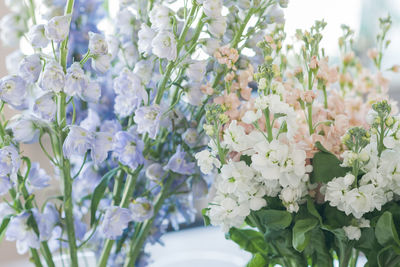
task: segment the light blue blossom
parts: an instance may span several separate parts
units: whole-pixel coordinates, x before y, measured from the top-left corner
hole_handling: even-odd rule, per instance
[[[157,163],[153,163],[146,168],[146,172],[145,173],[147,178],[155,182],[160,182],[164,176],[165,172],[161,164]]]
[[[90,51],[91,54],[96,55],[104,55],[108,53],[108,45],[104,36],[100,34],[92,32],[89,32],[89,43],[88,47]]]
[[[12,187],[12,183],[9,177],[5,176],[0,176],[0,196],[5,195]]]
[[[151,105],[153,106],[144,106],[137,109],[135,113],[134,120],[137,125],[137,131],[140,133],[145,134],[143,133],[148,133],[150,138],[155,139],[155,138],[158,133],[160,126],[160,124],[162,113],[160,106],[156,105]]]
[[[89,81],[86,88],[83,89],[80,95],[80,98],[85,101],[91,103],[97,103],[99,100],[101,96],[101,88],[99,83],[93,81]]]
[[[100,129],[101,132],[105,132],[109,133],[113,135],[115,135],[117,132],[122,130],[121,124],[116,120],[106,120],[101,124]]]
[[[55,206],[51,203],[47,203],[43,211],[43,213],[38,212],[36,209],[32,210],[34,216],[37,223],[38,229],[39,231],[40,241],[46,241],[50,239],[54,228],[59,221],[59,214]]]
[[[144,144],[142,140],[136,136],[124,131],[121,131],[116,134],[115,138],[114,149],[113,149],[119,161],[123,164],[128,166],[133,169],[137,169],[138,165],[145,163],[144,162],[143,154]]]
[[[75,62],[67,69],[67,73],[65,81],[65,88],[64,90],[66,94],[70,96],[81,95],[83,91],[87,89],[89,81],[89,79],[85,74],[80,64],[81,63]]]
[[[8,126],[7,125],[7,129],[11,129],[13,133],[13,138],[18,142],[30,144],[31,143],[37,142],[40,132],[36,123],[37,123],[37,118],[36,120],[33,116],[27,115],[23,115],[20,114],[13,116]]]
[[[102,74],[106,73],[110,68],[111,66],[111,62],[112,58],[111,54],[104,54],[106,55],[101,55],[95,56],[92,60],[92,68],[96,71]]]
[[[19,74],[25,81],[29,83],[33,83],[37,81],[41,72],[42,66],[41,59],[40,61],[40,57],[38,54],[34,54],[24,58],[21,62],[19,66]]]
[[[28,107],[27,100],[27,88],[25,80],[19,76],[15,75],[6,76],[0,80],[0,99],[10,105],[14,108],[19,110],[24,109]]]
[[[33,248],[38,249],[40,248],[40,242],[39,238],[32,228],[27,225],[28,220],[31,215],[28,211],[11,218],[5,236],[7,241],[16,241],[17,252],[20,254],[25,254],[29,248]]]
[[[87,117],[83,120],[81,121],[80,126],[81,127],[91,132],[95,132],[100,125],[102,123],[100,122],[100,118],[97,112],[92,109],[89,108]]]
[[[4,202],[1,202],[0,205],[0,222],[2,222],[4,218],[15,213],[14,209],[10,207],[8,203]]]
[[[78,177],[74,180],[73,185],[73,195],[74,199],[80,199],[92,193],[97,185],[98,185],[101,179],[101,175],[99,173],[95,168],[94,170],[94,163],[92,162],[88,162],[90,163],[84,165],[83,169]]]
[[[35,48],[46,48],[49,43],[49,41],[45,35],[45,26],[42,24],[37,24],[39,25],[34,25],[32,26],[27,34],[27,37],[30,42],[31,46]]]
[[[145,198],[141,197],[136,199],[129,205],[129,208],[132,214],[133,221],[140,222],[142,222],[149,219],[154,215],[154,211],[152,202]]]
[[[182,150],[181,146],[179,145],[174,155],[169,159],[168,163],[165,167],[166,170],[170,170],[176,173],[187,175],[193,174],[195,171],[195,166],[196,166],[194,162],[189,163],[185,161],[186,152]]]
[[[77,239],[78,240],[82,240],[84,238],[87,231],[87,227],[86,223],[85,223],[80,219],[79,219],[77,215],[74,215],[74,219],[75,235]]]
[[[206,196],[208,192],[208,186],[205,180],[201,177],[194,177],[191,182],[191,190],[195,199],[198,199]]]
[[[58,92],[62,91],[65,85],[65,75],[62,67],[55,61],[51,61],[46,64],[46,65],[42,74],[41,81],[41,88],[46,91],[49,91]]]
[[[15,147],[11,146],[6,146],[0,149],[0,177],[8,176],[14,179],[16,178],[16,174],[19,169],[21,160],[20,159],[18,152]]]
[[[55,120],[54,119],[57,108],[57,106],[55,100],[55,96],[53,92],[47,92],[42,95],[35,100],[33,107],[33,111],[36,115],[44,120],[49,121]]]
[[[93,137],[91,133],[82,127],[73,125],[74,126],[70,126],[70,131],[63,145],[63,151],[65,158],[70,158],[72,154],[73,155],[84,155],[91,147]]]
[[[43,27],[45,27],[45,34],[47,38],[51,40],[56,42],[60,42],[64,40],[68,36],[70,25],[71,19],[71,15],[66,15],[62,16],[56,16],[49,20],[47,24]]]
[[[183,141],[190,147],[193,148],[198,142],[198,133],[196,129],[194,128],[188,128],[184,133],[182,136],[183,137]]]
[[[108,152],[112,150],[113,149],[114,141],[113,135],[109,133],[105,132],[98,132],[94,134],[94,136],[93,143],[91,151],[91,156],[93,160],[95,165],[98,165],[104,161],[108,156]]]
[[[101,227],[105,237],[114,240],[123,233],[123,230],[127,227],[129,222],[132,221],[132,214],[130,210],[125,208],[121,208],[116,206],[107,207]]]
[[[26,185],[29,192],[32,192],[37,189],[42,189],[48,186],[49,186],[49,182],[51,178],[46,172],[44,169],[40,168],[39,162],[35,162],[31,164],[31,166],[27,180],[27,181]]]

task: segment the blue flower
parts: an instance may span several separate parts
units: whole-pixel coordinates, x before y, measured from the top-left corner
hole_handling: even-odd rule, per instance
[[[125,208],[121,208],[116,206],[112,206],[107,208],[104,216],[104,219],[101,226],[103,232],[106,238],[111,239],[115,239],[122,234],[124,229],[127,227],[129,222],[132,221],[132,215],[130,210]]]
[[[20,63],[19,68],[19,74],[25,81],[29,83],[33,83],[37,81],[41,72],[42,66],[41,62],[40,57],[38,54],[34,54],[24,58]]]
[[[57,108],[57,106],[55,100],[54,101],[55,95],[51,92],[47,92],[35,100],[33,108],[34,113],[38,116],[44,120],[49,121],[55,120],[54,119]]]
[[[14,179],[20,166],[20,159],[19,154],[15,147],[11,146],[7,146],[0,149],[0,177],[8,176]]]
[[[27,180],[27,188],[29,192],[33,192],[33,190],[38,189],[42,189],[48,186],[49,186],[50,176],[46,173],[44,169],[40,168],[40,166],[38,162],[33,162],[35,163],[32,163],[30,171]]]
[[[27,97],[27,86],[25,80],[19,76],[15,75],[6,76],[0,80],[0,99],[10,105],[14,108],[20,110],[28,108]]]
[[[27,223],[28,220],[31,215],[29,212],[25,212],[12,218],[9,223],[5,236],[6,236],[6,240],[11,241],[16,241],[17,252],[20,254],[25,254],[29,248],[33,248],[38,249],[40,248],[40,242],[39,238],[32,228],[29,227]]]
[[[59,214],[55,206],[51,203],[47,203],[43,211],[43,213],[39,213],[36,209],[33,209],[32,212],[37,223],[38,228],[40,235],[40,241],[46,241],[50,239],[54,228],[59,221]]]
[[[128,166],[133,169],[137,169],[138,165],[145,163],[144,162],[143,154],[144,144],[142,140],[136,136],[127,132],[121,131],[116,134],[115,138],[114,151],[117,156],[119,161],[123,164]]]
[[[70,96],[80,95],[85,90],[87,90],[89,82],[89,79],[85,74],[82,68],[81,67],[80,63],[76,62],[75,62],[67,69],[67,73],[65,83],[65,90],[64,88],[65,93],[69,95]]]
[[[62,91],[65,85],[65,75],[63,69],[59,64],[59,63],[55,61],[52,61],[47,63],[42,74],[41,81],[41,88],[46,91],[49,91],[58,92]]]
[[[195,170],[195,164],[194,162],[190,163],[186,162],[185,158],[186,154],[186,152],[182,150],[181,146],[179,145],[175,153],[170,159],[165,167],[166,170],[170,170],[176,173],[187,175],[193,174]]]
[[[158,133],[160,127],[160,123],[162,114],[160,106],[156,105],[151,105],[153,106],[144,106],[137,109],[135,113],[134,120],[137,125],[137,131],[140,133],[148,133],[150,138],[155,139]]]
[[[155,182],[160,182],[162,179],[165,173],[165,171],[160,163],[153,163],[146,168],[146,172],[145,173],[147,178]]]
[[[69,159],[72,155],[84,155],[91,147],[93,138],[92,133],[91,133],[85,129],[79,126],[73,126],[70,126],[70,131],[63,145],[63,152],[65,157]]]
[[[108,152],[112,150],[113,149],[114,141],[113,135],[109,133],[105,132],[99,132],[94,134],[93,144],[92,145],[91,156],[93,160],[95,165],[99,165],[101,163],[107,158],[108,154]]]
[[[12,187],[12,183],[9,177],[4,176],[0,176],[0,196],[4,195],[4,194],[8,193],[8,192]]]
[[[133,221],[140,222],[142,222],[152,217],[154,213],[153,205],[152,202],[145,198],[140,197],[140,198],[135,199],[129,206],[129,208],[132,213],[132,215]]]

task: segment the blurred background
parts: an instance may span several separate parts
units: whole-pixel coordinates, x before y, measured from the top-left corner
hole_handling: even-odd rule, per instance
[[[342,32],[340,25],[345,24],[351,27],[355,31],[356,41],[356,46],[359,54],[366,54],[367,51],[374,46],[376,33],[378,26],[378,18],[386,16],[389,12],[392,17],[393,26],[388,35],[392,42],[384,57],[383,65],[383,69],[387,69],[396,64],[400,64],[400,52],[398,49],[400,46],[400,5],[399,0],[305,0],[290,0],[289,5],[285,12],[287,37],[291,38],[294,36],[296,29],[308,29],[313,25],[314,21],[324,19],[328,24],[324,32],[324,37],[322,44],[330,58],[334,60],[339,55],[337,41]],[[14,242],[3,241],[0,245],[0,266],[26,266],[25,264],[19,265],[15,261],[26,260],[27,255],[17,255]],[[166,244],[166,248],[158,247],[154,248],[154,252],[162,254],[181,249],[190,242],[183,234],[179,234],[172,238],[166,236],[164,240]],[[46,167],[50,174],[52,173],[40,148],[33,145],[28,145],[23,147],[24,153],[40,162],[41,166]],[[6,57],[16,49],[15,47],[5,47],[0,44],[0,77],[7,75],[6,62]],[[384,75],[391,79],[391,94],[395,99],[400,100],[400,75],[389,72]],[[196,236],[204,242],[224,242],[224,235],[222,231],[213,229],[207,236],[198,235]],[[4,16],[8,11],[3,0],[0,3],[0,17]],[[6,110],[6,117],[12,116],[12,111]],[[206,205],[207,200],[203,200],[198,206]],[[203,220],[199,217],[197,225],[201,225]],[[229,247],[232,243],[227,244],[228,249],[235,250],[235,247]],[[176,243],[177,238],[183,242]],[[47,190],[55,190],[56,186]],[[109,2],[110,6],[116,0]]]

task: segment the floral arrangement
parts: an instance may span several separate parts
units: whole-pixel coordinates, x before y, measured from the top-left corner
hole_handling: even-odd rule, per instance
[[[208,143],[201,124],[206,105],[214,93],[224,89],[224,78],[231,69],[242,72],[242,93],[250,96],[251,90],[246,83],[253,78],[249,60],[260,61],[262,55],[256,44],[263,36],[269,24],[283,23],[283,11],[286,1],[226,1],[218,0],[142,1],[122,0],[118,1],[82,0],[14,0],[5,2],[12,12],[1,19],[1,39],[5,44],[17,48],[7,59],[8,75],[0,80],[0,111],[7,107],[16,111],[17,115],[8,120],[2,112],[0,123],[0,195],[4,196],[0,206],[0,238],[15,242],[19,254],[29,253],[34,266],[57,266],[53,255],[67,254],[66,266],[78,266],[81,252],[89,250],[96,254],[98,266],[144,266],[152,259],[143,251],[146,244],[160,242],[160,238],[169,228],[178,229],[180,224],[193,222],[195,214],[193,200],[207,194],[208,184],[196,166],[194,155]],[[24,144],[37,143],[55,171],[48,173],[36,162],[24,155]],[[254,52],[252,56],[240,55],[244,49]],[[51,183],[61,190],[45,191]]]
[[[317,21],[310,31],[296,31],[297,43],[284,47],[285,33],[279,24],[257,44],[264,57],[255,74],[252,68],[237,70],[235,60],[223,61],[231,71],[225,76],[225,90],[212,94],[212,101],[206,107],[204,130],[210,138],[208,148],[195,155],[202,173],[215,175],[215,195],[204,212],[206,223],[222,226],[228,237],[254,256],[247,266],[338,266],[355,266],[361,254],[368,260],[367,266],[399,266],[400,262],[398,227],[400,218],[399,193],[400,135],[399,116],[395,101],[390,100],[387,94],[389,82],[383,77],[381,64],[384,51],[390,43],[386,38],[392,20],[388,17],[379,21],[381,31],[377,37],[377,48],[369,50],[368,55],[375,68],[373,73],[363,66],[353,50],[353,30],[343,25],[343,35],[339,40],[341,59],[339,65],[333,67],[320,45],[322,31],[327,24],[323,21]],[[244,89],[254,76],[257,93]],[[220,49],[216,54],[218,59],[228,52]],[[396,72],[398,67],[394,66],[391,70]]]

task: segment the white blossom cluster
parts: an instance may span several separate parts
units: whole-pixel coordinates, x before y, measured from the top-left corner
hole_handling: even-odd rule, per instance
[[[216,195],[209,206],[208,215],[213,225],[221,225],[226,232],[232,227],[240,227],[251,211],[257,211],[268,204],[264,197],[279,197],[283,204],[289,212],[297,212],[302,199],[308,191],[309,174],[312,170],[312,166],[306,164],[306,152],[298,147],[287,132],[280,132],[277,128],[272,128],[272,141],[267,138],[268,133],[259,129],[254,129],[247,134],[244,128],[234,119],[223,132],[223,139],[220,145],[223,150],[227,150],[228,161],[222,164],[217,158],[218,153],[217,144],[213,139],[209,144],[211,151],[204,150],[195,155],[202,172],[206,174],[211,173],[215,167],[220,170],[215,179]],[[268,106],[270,110],[284,118],[288,118],[294,112],[292,108],[282,102],[278,95],[259,96],[255,101],[259,108],[257,112],[251,111],[256,118],[246,122],[251,124],[262,117],[262,111]],[[290,120],[281,120],[296,129],[295,116]],[[241,156],[246,156],[250,160],[246,161]],[[247,117],[252,117],[249,113]]]

